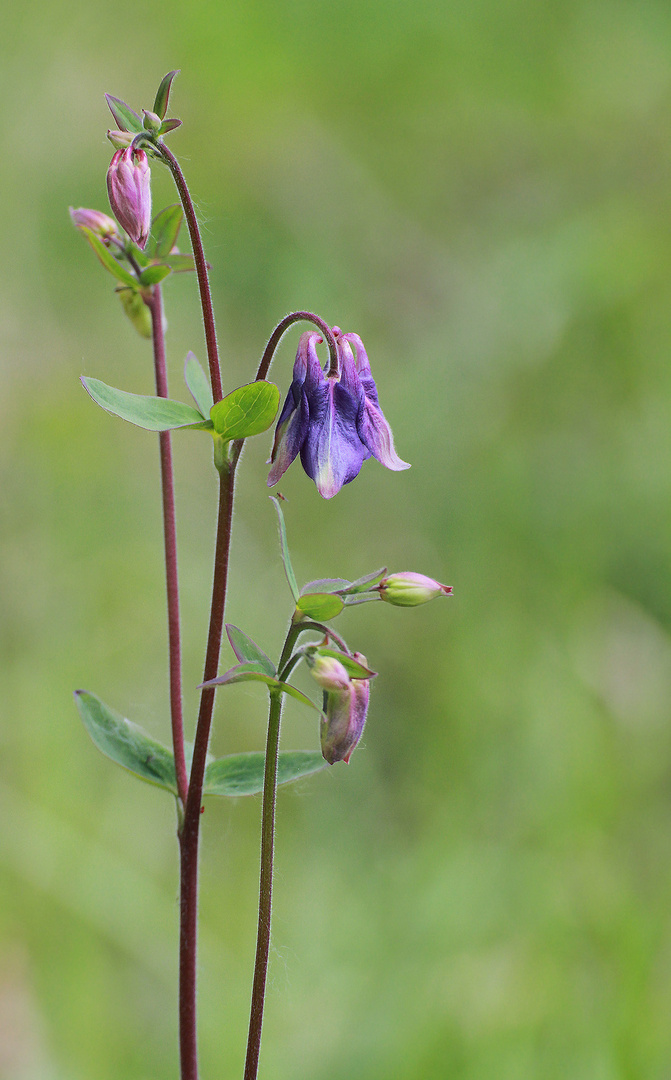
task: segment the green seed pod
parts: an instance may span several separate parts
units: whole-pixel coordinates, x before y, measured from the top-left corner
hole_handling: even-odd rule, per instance
[[[153,331],[151,313],[149,308],[138,291],[130,288],[121,288],[118,292],[124,311],[142,338],[151,339]]]

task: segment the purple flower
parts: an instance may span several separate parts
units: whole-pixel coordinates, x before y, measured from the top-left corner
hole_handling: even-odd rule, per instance
[[[131,146],[125,149],[116,151],[109,166],[107,176],[108,193],[111,207],[117,219],[132,240],[144,250],[151,225],[151,175],[146,152]]]
[[[268,486],[274,486],[299,453],[304,470],[315,482],[321,496],[330,498],[357,476],[364,460],[373,456],[388,468],[397,471],[411,467],[395,453],[391,430],[379,406],[377,391],[366,352],[358,334],[343,334],[334,326],[333,331],[338,349],[339,375],[327,376],[319,361],[315,346],[323,340],[317,332],[306,332],[301,336],[293,371],[293,380],[276,428]]]

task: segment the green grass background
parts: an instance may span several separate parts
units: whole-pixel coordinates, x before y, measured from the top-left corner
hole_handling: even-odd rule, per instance
[[[212,274],[227,389],[248,381],[270,330],[289,309],[308,308],[364,338],[399,451],[414,467],[394,475],[373,462],[331,502],[323,502],[297,465],[281,482],[297,576],[358,576],[380,565],[429,573],[455,586],[453,599],[408,612],[375,604],[343,614],[337,626],[378,671],[364,743],[351,760],[280,795],[274,936],[261,1069],[263,1080],[667,1080],[671,1075],[671,570],[668,557],[671,496],[671,8],[661,0],[282,1],[118,3],[25,0],[4,10],[1,29],[0,506],[0,1076],[5,1080],[175,1080],[177,887],[173,805],[99,756],[80,725],[70,693],[82,685],[164,740],[168,730],[164,596],[156,439],[99,411],[76,382],[82,372],[140,394],[152,392],[151,352],[124,318],[110,280],[68,221],[67,205],[106,208],[106,90],[147,108],[163,73],[180,66],[172,107],[185,126],[171,138],[198,202]],[[200,990],[202,1080],[241,1077],[254,943],[260,801],[209,801],[203,821]],[[228,616],[276,655],[290,609],[265,482],[268,435],[248,447],[240,472]],[[187,716],[193,717],[203,657],[216,489],[207,437],[186,432],[176,437]],[[261,687],[230,689],[218,699],[213,747],[220,754],[263,746],[266,707]],[[194,280],[183,275],[165,285],[171,388],[178,397],[187,348],[205,357]],[[283,738],[286,748],[319,745],[314,718],[290,701]],[[284,343],[272,373],[285,392],[298,333]],[[167,173],[154,169],[155,207],[175,201]]]

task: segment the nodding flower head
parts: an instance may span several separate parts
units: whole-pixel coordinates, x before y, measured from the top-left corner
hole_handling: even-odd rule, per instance
[[[336,375],[327,374],[320,363],[315,347],[323,340],[317,332],[306,332],[301,336],[293,371],[293,379],[276,428],[268,486],[274,486],[299,453],[304,470],[315,483],[321,496],[330,498],[357,476],[364,460],[373,456],[390,470],[399,471],[410,467],[396,454],[391,430],[379,406],[377,391],[366,352],[358,335],[341,333],[335,326],[333,332],[338,349],[339,371]]]
[[[110,204],[117,219],[129,236],[140,248],[144,249],[149,233],[151,222],[151,176],[150,169],[145,151],[130,146],[116,151],[108,168],[107,183]]]

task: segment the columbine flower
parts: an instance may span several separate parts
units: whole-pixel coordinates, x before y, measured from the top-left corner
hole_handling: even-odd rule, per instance
[[[73,224],[78,227],[87,227],[99,237],[109,247],[110,241],[119,239],[119,234],[116,222],[106,214],[96,210],[84,208],[74,208],[70,207],[69,211]]]
[[[133,147],[115,151],[107,173],[107,182],[110,204],[117,219],[133,241],[141,248],[145,247],[151,224],[151,175],[146,153],[142,150]]]
[[[403,572],[390,575],[382,579],[377,587],[381,598],[395,606],[417,606],[441,595],[451,595],[453,591],[452,586],[446,586],[435,580],[424,575],[413,572]]]
[[[323,338],[316,332],[306,332],[301,336],[293,371],[293,380],[277,424],[271,459],[272,466],[268,479],[268,486],[274,486],[299,453],[304,468],[324,498],[330,498],[357,476],[364,460],[373,455],[390,470],[398,471],[411,467],[396,454],[391,430],[379,406],[377,392],[366,353],[360,338],[355,334],[343,334],[334,326],[339,360],[339,375],[327,376],[319,361],[315,347]]]
[[[351,678],[342,664],[335,658],[317,655],[311,663],[310,672],[324,690],[324,711],[327,719],[321,721],[321,744],[323,757],[330,765],[341,760],[348,762],[361,737],[365,723],[370,693],[369,678]],[[354,652],[352,657],[366,668],[367,662],[365,655]]]

